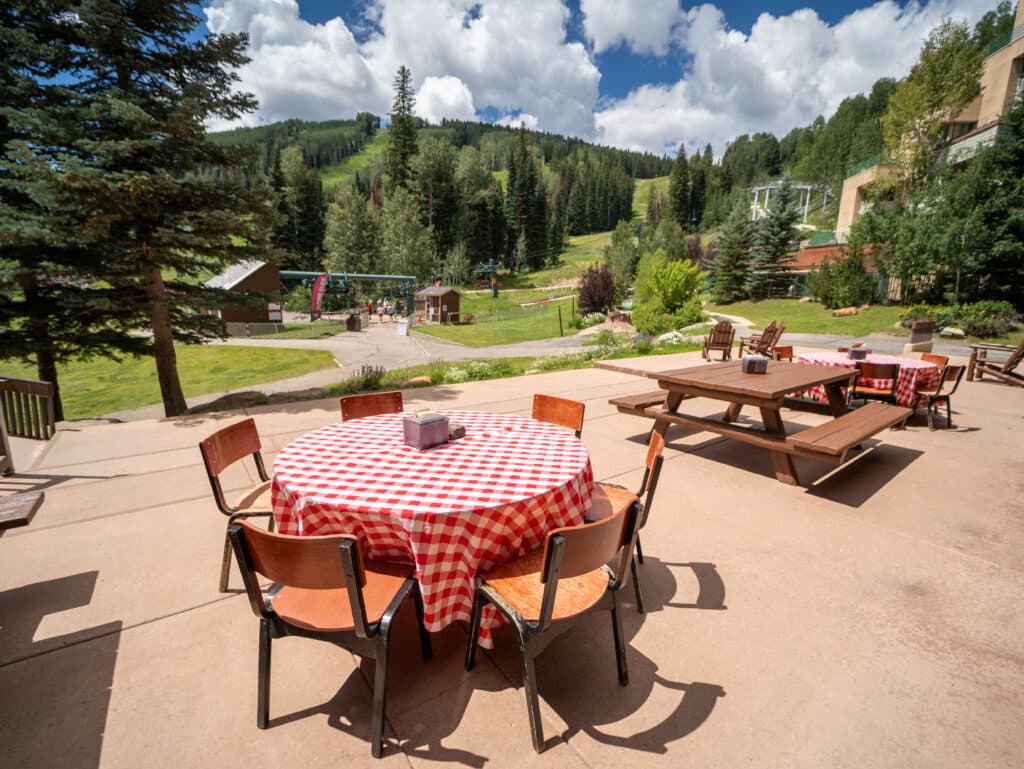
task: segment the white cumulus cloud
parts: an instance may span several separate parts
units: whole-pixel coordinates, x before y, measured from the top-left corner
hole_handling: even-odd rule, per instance
[[[537,117],[528,113],[521,113],[514,115],[505,115],[495,121],[495,124],[515,128],[523,127],[529,130],[535,130],[539,128],[539,121]]]
[[[467,86],[459,78],[451,76],[434,77],[429,75],[424,81],[416,95],[415,113],[432,123],[438,124],[445,118],[471,121],[476,119],[476,111],[474,107],[472,94]]]
[[[616,0],[581,0],[581,8],[584,18],[584,29],[589,40],[593,41],[594,51],[599,53],[622,43],[637,53],[665,54],[673,34],[674,27],[683,21],[684,17],[677,0],[648,0],[642,5]]]

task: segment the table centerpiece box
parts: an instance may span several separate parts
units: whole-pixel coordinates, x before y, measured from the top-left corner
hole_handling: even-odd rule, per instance
[[[848,353],[848,357],[852,360],[865,360],[867,355],[867,349],[863,348],[851,348]]]
[[[406,415],[403,419],[404,438],[407,445],[420,449],[425,449],[449,442],[449,421],[447,417],[434,412],[421,412],[413,415]]]
[[[768,360],[765,356],[752,355],[742,358],[742,373],[763,374],[767,373],[767,364]]]

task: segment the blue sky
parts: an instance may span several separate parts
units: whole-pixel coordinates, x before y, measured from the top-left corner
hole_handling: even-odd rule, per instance
[[[692,153],[710,142],[718,155],[736,135],[765,130],[782,136],[792,128],[831,114],[844,98],[868,90],[878,77],[902,77],[908,72],[927,33],[946,16],[973,22],[999,0],[855,1],[684,3],[674,0],[400,0],[208,0],[202,7],[211,31],[249,33],[251,63],[241,70],[242,87],[256,94],[261,108],[245,122],[255,124],[295,117],[314,120],[349,117],[362,110],[384,115],[389,111],[393,73],[402,63],[412,69],[418,114],[435,123],[443,118],[481,119],[573,135],[608,145],[673,154],[681,143]]]

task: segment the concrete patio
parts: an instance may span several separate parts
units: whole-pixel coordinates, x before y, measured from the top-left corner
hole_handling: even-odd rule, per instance
[[[49,444],[13,441],[18,475],[0,479],[0,494],[44,489],[47,499],[31,525],[0,537],[0,765],[14,768],[179,767],[255,768],[364,766],[577,767],[1024,767],[1024,390],[987,382],[963,382],[953,402],[957,429],[928,431],[922,410],[906,430],[884,431],[852,463],[838,469],[797,459],[803,488],[776,483],[768,452],[706,433],[671,428],[660,487],[643,539],[646,563],[640,568],[648,612],[640,616],[625,591],[630,686],[618,687],[609,621],[599,615],[556,640],[537,661],[547,752],[532,751],[515,644],[507,628],[497,634],[495,651],[482,651],[471,674],[461,667],[467,628],[458,624],[434,635],[434,660],[421,660],[411,610],[400,615],[392,652],[384,759],[372,760],[368,743],[372,666],[331,645],[292,638],[275,643],[269,730],[255,725],[257,627],[234,566],[230,594],[216,592],[225,521],[214,506],[197,447],[200,439],[244,412],[111,424],[66,425]],[[607,398],[650,389],[652,383],[611,371],[581,370],[407,391],[405,405],[528,413],[533,392],[584,399],[588,408],[583,435],[598,479],[635,487],[640,482],[648,422],[617,413]],[[294,437],[339,418],[332,399],[252,409],[269,460]],[[651,370],[699,363],[696,353],[638,361]],[[792,426],[819,424],[821,416],[787,411]],[[707,401],[693,407],[711,415],[722,408]]]

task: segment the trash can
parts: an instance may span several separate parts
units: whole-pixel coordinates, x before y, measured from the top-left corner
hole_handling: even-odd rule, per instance
[[[353,331],[357,332],[361,330],[360,317],[359,313],[350,313],[346,320],[346,331]]]

